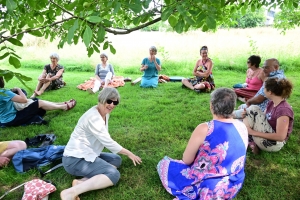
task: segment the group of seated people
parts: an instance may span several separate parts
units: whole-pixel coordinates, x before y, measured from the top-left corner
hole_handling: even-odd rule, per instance
[[[255,154],[260,150],[271,151],[279,151],[284,145],[292,132],[294,116],[293,110],[286,100],[290,97],[293,87],[291,82],[285,78],[283,71],[279,69],[279,61],[273,58],[266,60],[261,68],[259,68],[260,60],[259,56],[252,56],[248,58],[247,87],[239,89],[247,89],[251,92],[258,89],[257,94],[245,96],[245,104],[241,105],[239,110],[235,110],[237,99],[240,95],[240,91],[227,88],[215,88],[212,72],[213,65],[211,60],[207,57],[207,46],[200,48],[201,59],[196,64],[194,71],[195,78],[181,80],[183,85],[192,90],[208,91],[215,90],[211,93],[210,104],[211,120],[200,124],[195,128],[186,146],[182,159],[178,160],[166,157],[159,161],[157,169],[160,179],[167,192],[179,199],[230,199],[235,197],[241,188],[245,177],[244,169],[246,158],[246,153],[248,145]],[[120,94],[114,87],[107,87],[108,82],[101,71],[102,64],[95,70],[100,73],[99,80],[100,84],[104,86],[98,96],[98,103],[85,112],[78,121],[65,148],[64,155],[62,160],[65,170],[69,173],[82,179],[74,179],[71,187],[62,191],[60,195],[63,200],[79,199],[78,195],[88,191],[106,188],[117,184],[120,174],[117,168],[121,166],[122,159],[118,154],[126,155],[136,165],[142,163],[142,159],[112,139],[108,131],[108,125],[109,115],[120,102]],[[20,89],[16,89],[18,94],[4,88],[4,79],[0,77],[0,91],[8,95],[0,97],[0,108],[1,122],[8,126],[22,124],[19,118],[25,117],[25,109],[29,109],[32,115],[48,110],[59,109],[66,110],[76,106],[76,101],[72,99],[68,102],[54,103],[37,99],[26,108],[21,111],[14,110],[13,102],[25,102],[26,98]],[[155,57],[157,50],[151,46],[150,56],[144,59],[140,70],[145,72],[140,86],[153,87],[158,83],[158,75],[154,80],[150,73],[157,73],[161,68],[159,59]],[[26,148],[21,142],[15,150],[9,152],[10,143],[3,141],[0,145],[0,164],[6,165],[14,152]],[[102,152],[105,147],[113,153]],[[261,87],[256,86],[260,81]],[[111,68],[107,64],[105,68]]]

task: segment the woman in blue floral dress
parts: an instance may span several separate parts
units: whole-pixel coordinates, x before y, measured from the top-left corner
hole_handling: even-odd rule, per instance
[[[232,118],[232,113],[234,109],[236,100],[236,95],[233,90],[225,88],[220,88],[211,93],[210,109],[213,116],[213,120],[198,125],[192,134],[183,155],[182,160],[175,160],[166,156],[158,163],[157,167],[158,173],[163,185],[167,191],[178,199],[230,199],[234,198],[242,186],[245,177],[244,168],[246,157],[246,151],[248,143],[248,134],[246,126],[240,121]]]

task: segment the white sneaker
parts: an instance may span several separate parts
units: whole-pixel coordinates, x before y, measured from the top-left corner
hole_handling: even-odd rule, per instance
[[[91,94],[95,94],[91,88],[88,88],[87,91],[88,92]]]

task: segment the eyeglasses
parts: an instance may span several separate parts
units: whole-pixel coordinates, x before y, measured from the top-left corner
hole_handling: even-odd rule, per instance
[[[118,99],[117,101],[114,101],[109,99],[105,102],[108,104],[114,103],[112,104],[114,105],[118,105],[119,103]]]

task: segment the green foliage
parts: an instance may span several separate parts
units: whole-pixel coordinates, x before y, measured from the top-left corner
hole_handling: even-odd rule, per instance
[[[169,0],[165,1],[161,0],[156,1],[146,0],[136,1],[120,0],[116,1],[102,0],[73,0],[75,1],[65,0],[0,0],[0,47],[1,51],[0,56],[0,60],[8,58],[10,64],[17,68],[21,67],[20,57],[15,53],[14,49],[8,46],[8,43],[18,46],[23,46],[21,41],[24,34],[28,33],[36,37],[43,37],[52,41],[59,39],[57,46],[62,49],[65,44],[78,44],[79,41],[83,41],[86,47],[86,51],[88,56],[109,48],[114,55],[116,51],[106,33],[119,34],[128,34],[134,31],[148,27],[161,21],[169,23],[172,29],[178,33],[182,33],[192,29],[200,29],[203,31],[216,30],[219,25],[231,25],[237,20],[236,27],[254,27],[260,24],[262,20],[261,15],[261,10],[263,6],[268,8],[273,7],[287,8],[291,11],[297,8],[298,2],[291,0],[280,0],[268,1],[264,0],[246,1],[235,0],[207,1],[200,0],[186,1]],[[291,20],[289,26],[299,25],[299,20]],[[161,24],[154,27],[156,31]]]
[[[265,21],[266,21],[265,12],[265,8],[262,7],[256,10],[252,11],[253,10],[252,7],[247,9],[246,10],[244,14],[243,11],[244,10],[240,10],[235,13],[235,18],[232,24],[229,25],[229,27],[234,28],[251,28],[260,26],[264,25]]]
[[[274,26],[279,29],[281,29],[284,31],[295,28],[295,27],[300,26],[300,8],[296,7],[297,8],[283,8],[280,12],[276,13],[274,22]]]

